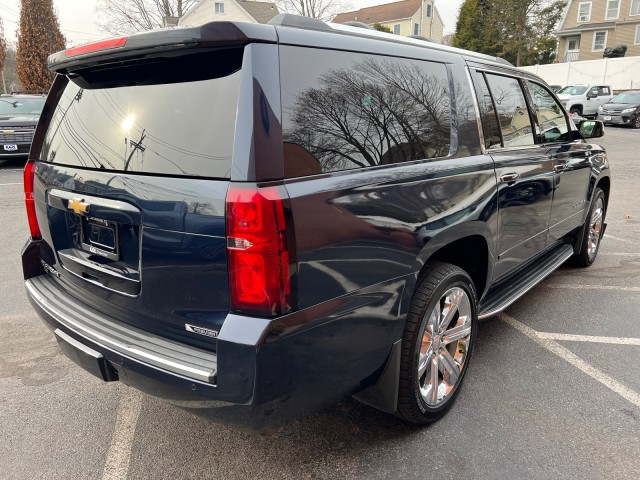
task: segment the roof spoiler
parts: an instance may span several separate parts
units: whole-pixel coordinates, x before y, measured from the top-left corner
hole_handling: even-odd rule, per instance
[[[165,55],[170,52],[198,47],[235,46],[247,44],[251,42],[268,43],[277,43],[277,36],[274,27],[266,25],[230,22],[212,22],[196,27],[159,29],[123,37],[99,41],[55,53],[49,56],[48,65],[51,70],[64,74],[79,69],[110,63],[135,56],[152,54]]]

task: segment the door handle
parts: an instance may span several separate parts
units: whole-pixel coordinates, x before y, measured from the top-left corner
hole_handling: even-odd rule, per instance
[[[518,180],[520,175],[517,173],[512,173],[508,174],[505,174],[500,177],[500,181],[503,183],[513,183],[517,180]]]

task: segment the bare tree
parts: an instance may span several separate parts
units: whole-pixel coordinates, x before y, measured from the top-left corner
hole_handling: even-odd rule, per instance
[[[140,31],[149,30],[163,27],[165,17],[180,17],[199,0],[100,0],[96,8],[100,18],[99,25],[104,31],[114,35],[134,33]]]
[[[320,77],[319,88],[310,88],[297,95],[292,117],[293,128],[285,133],[285,141],[299,145],[316,158],[324,170],[331,170],[376,165],[443,156],[449,151],[450,109],[449,92],[444,89],[442,79],[414,65],[405,65],[392,60],[379,61],[368,59],[353,65],[350,69],[333,69]]]
[[[327,21],[334,17],[338,13],[346,10],[350,8],[350,4],[342,0],[274,0],[280,10],[285,12],[319,19]]]
[[[443,45],[452,46],[453,44],[453,38],[454,34],[450,33],[445,35],[444,35],[442,39],[442,43]]]

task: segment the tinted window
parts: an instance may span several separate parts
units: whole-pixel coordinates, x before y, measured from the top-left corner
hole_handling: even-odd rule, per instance
[[[29,97],[5,96],[0,97],[0,115],[39,115],[43,108],[45,101],[44,97],[39,98]]]
[[[239,64],[217,72],[215,66],[205,64],[198,68],[198,76],[191,76],[192,81],[180,81],[178,76],[187,74],[176,70],[185,66],[162,63],[137,65],[119,72],[88,72],[67,84],[51,120],[40,155],[41,160],[62,164],[120,171],[215,177],[228,177],[230,173],[240,75]],[[207,57],[211,63],[218,57]],[[175,83],[162,83],[168,79]]]
[[[558,94],[575,95],[581,95],[585,93],[588,87],[586,86],[568,86],[561,89],[557,92]]]
[[[501,132],[493,102],[484,75],[480,72],[474,71],[473,78],[479,105],[483,129],[484,139],[486,148],[497,148],[502,146]]]
[[[281,51],[281,65],[285,167],[285,176],[290,177],[439,157],[449,155],[451,130],[449,81],[446,68],[443,64],[344,52],[284,47]]]
[[[635,103],[640,104],[640,91],[636,92],[626,92],[619,94],[612,98],[611,103],[621,103],[625,104],[626,103],[631,104]]]
[[[536,130],[539,137],[539,143],[544,143],[566,141],[571,140],[569,127],[562,108],[556,101],[552,94],[544,87],[536,83],[528,81],[529,90],[535,107],[534,114],[537,123]]]
[[[519,83],[517,79],[510,77],[488,74],[486,76],[493,100],[498,116],[503,142],[505,147],[521,146],[534,144],[533,132],[525,98]]]

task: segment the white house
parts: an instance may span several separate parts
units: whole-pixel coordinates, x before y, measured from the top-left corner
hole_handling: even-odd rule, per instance
[[[183,26],[190,26],[201,25],[213,21],[239,21],[253,23],[266,23],[280,13],[276,5],[270,2],[249,1],[243,0],[201,0],[186,11],[182,17],[178,20],[178,25]]]

